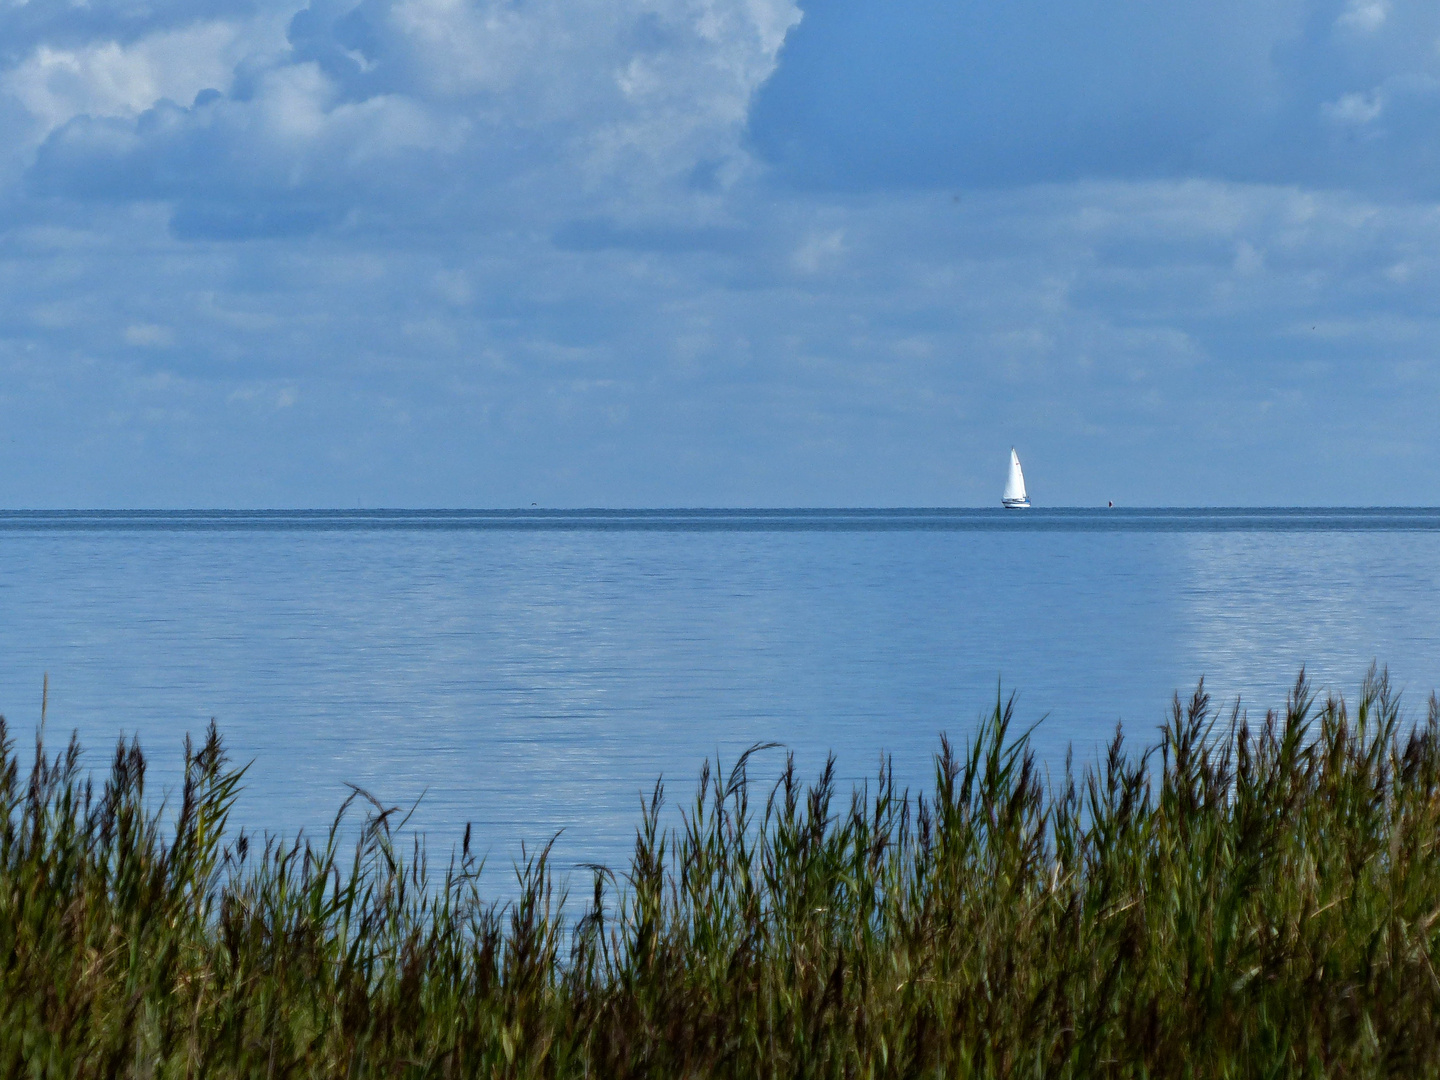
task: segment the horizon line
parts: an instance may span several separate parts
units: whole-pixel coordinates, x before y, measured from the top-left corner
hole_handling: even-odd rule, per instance
[[[512,506],[311,506],[278,506],[22,507],[0,508],[0,515],[225,514],[493,514],[538,513],[566,514],[675,513],[902,513],[993,512],[1021,519],[1024,511],[995,505],[758,505],[564,506],[531,504]],[[1202,504],[1132,505],[1076,504],[1033,505],[1023,510],[1044,512],[1057,511],[1226,511],[1249,512],[1265,511],[1370,512],[1431,511],[1440,510],[1440,506],[1425,504]]]

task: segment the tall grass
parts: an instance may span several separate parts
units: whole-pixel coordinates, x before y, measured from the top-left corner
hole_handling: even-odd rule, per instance
[[[0,1076],[66,1076],[1354,1076],[1440,1072],[1440,708],[1408,731],[1385,677],[1368,679],[1357,702],[1315,701],[1302,675],[1284,708],[1254,725],[1236,710],[1217,719],[1203,690],[1175,705],[1154,751],[1132,754],[1117,737],[1096,767],[1047,779],[1002,702],[961,749],[942,740],[931,794],[909,798],[884,768],[873,784],[842,797],[831,764],[808,786],[788,766],[772,790],[747,779],[748,754],[726,773],[706,769],[676,828],[663,829],[659,785],[641,815],[633,857],[623,874],[593,867],[593,892],[565,905],[544,848],[518,865],[518,899],[499,907],[481,897],[470,835],[442,865],[400,830],[392,812],[356,794],[367,815],[358,842],[338,822],[326,838],[282,844],[226,833],[244,770],[230,767],[213,726],[201,747],[187,746],[183,795],[171,818],[146,807],[144,756],[123,742],[99,791],[82,775],[76,743],[51,757],[38,742],[27,778],[11,735],[0,722]]]

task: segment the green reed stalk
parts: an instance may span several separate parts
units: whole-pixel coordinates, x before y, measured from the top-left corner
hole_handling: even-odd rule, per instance
[[[1155,748],[1132,754],[1119,734],[1096,766],[1047,778],[1002,700],[962,748],[942,739],[931,792],[912,797],[883,765],[875,782],[841,796],[832,762],[807,786],[789,761],[773,788],[758,790],[748,775],[754,749],[727,771],[707,765],[675,828],[665,828],[661,785],[644,807],[628,868],[593,867],[593,891],[571,919],[546,847],[521,856],[513,902],[486,902],[469,830],[440,873],[396,813],[357,789],[322,840],[257,840],[226,828],[245,770],[230,767],[213,724],[199,748],[187,743],[182,798],[172,817],[146,800],[144,755],[122,742],[100,791],[80,772],[77,742],[51,757],[39,740],[26,778],[11,734],[0,719],[0,1076],[617,1076],[1359,1076],[1440,1073],[1440,704],[1408,725],[1387,679],[1372,672],[1353,706],[1338,697],[1317,703],[1302,673],[1284,708],[1253,724],[1238,708],[1217,716],[1203,688],[1174,705]],[[341,822],[358,807],[366,817],[352,848]]]

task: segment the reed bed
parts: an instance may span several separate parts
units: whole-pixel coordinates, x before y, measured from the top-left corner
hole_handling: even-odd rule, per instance
[[[1356,702],[1316,701],[1302,674],[1285,707],[1253,723],[1237,708],[1217,717],[1202,687],[1172,710],[1154,750],[1131,752],[1119,735],[1095,766],[1047,777],[1001,701],[961,748],[941,741],[933,790],[916,798],[898,790],[889,769],[847,796],[837,791],[833,763],[806,785],[789,765],[773,788],[750,781],[748,754],[726,772],[707,768],[679,818],[663,815],[660,785],[644,806],[629,867],[581,871],[587,886],[567,903],[544,848],[521,859],[516,900],[500,906],[483,898],[470,833],[442,865],[402,829],[395,813],[358,792],[326,837],[282,843],[226,832],[245,771],[229,765],[216,730],[187,752],[182,800],[168,812],[151,808],[139,746],[121,744],[99,790],[82,774],[76,742],[52,757],[39,743],[26,778],[12,735],[0,723],[0,1076],[273,1077],[1360,1076],[1440,1072],[1440,856],[1440,708],[1406,721],[1384,675],[1369,678]]]

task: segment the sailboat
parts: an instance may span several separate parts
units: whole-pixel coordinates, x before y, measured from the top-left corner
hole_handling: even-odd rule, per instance
[[[1012,446],[1008,476],[1002,499],[1002,505],[1008,509],[1029,508],[1031,504],[1027,497],[1022,468],[1016,451]]]

